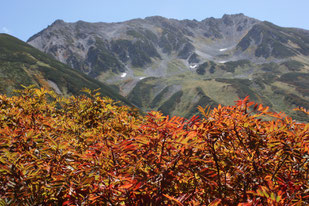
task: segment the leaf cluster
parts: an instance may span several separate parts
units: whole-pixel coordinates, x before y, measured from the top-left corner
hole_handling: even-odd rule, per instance
[[[248,98],[238,101],[235,106],[224,107],[220,105],[212,110],[199,107],[202,117],[195,116],[188,120],[183,118],[165,116],[158,112],[152,112],[144,116],[125,106],[119,106],[110,99],[101,97],[97,91],[84,90],[88,95],[65,98],[59,98],[52,92],[42,89],[24,88],[18,96],[8,97],[0,94],[0,204],[7,205],[294,205],[309,205],[309,124],[296,122],[283,114],[269,112],[267,107],[249,102]],[[307,112],[303,107],[298,109]]]

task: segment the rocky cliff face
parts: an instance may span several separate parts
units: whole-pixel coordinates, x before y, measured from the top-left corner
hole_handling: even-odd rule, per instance
[[[281,109],[286,110],[299,105],[304,106],[303,101],[308,103],[309,99],[308,89],[305,83],[294,84],[289,81],[280,81],[281,76],[288,73],[307,74],[309,61],[309,32],[302,29],[282,28],[267,22],[263,22],[246,16],[242,14],[226,15],[219,19],[209,18],[201,21],[168,19],[163,17],[157,16],[117,23],[89,23],[81,21],[74,23],[66,23],[61,20],[57,20],[50,26],[29,39],[28,43],[60,61],[101,81],[118,87],[121,93],[127,96],[137,105],[145,109],[159,109],[167,114],[176,114],[186,116],[194,114],[196,105],[203,104],[229,104],[238,98],[250,95],[253,99],[267,104],[275,110]],[[296,103],[286,99],[287,94],[293,94],[300,98]],[[276,90],[276,97],[274,101],[271,97]],[[240,81],[231,81],[237,79]]]
[[[124,72],[126,68],[135,67],[144,68],[151,63],[163,61],[164,58],[171,57],[186,60],[188,64],[193,63],[197,63],[203,60],[226,61],[226,58],[222,58],[222,53],[232,52],[234,55],[229,55],[229,59],[238,59],[240,55],[234,56],[238,43],[258,21],[247,17],[241,14],[236,15],[225,15],[220,19],[210,18],[199,22],[194,20],[182,20],[168,19],[158,16],[141,19],[135,19],[130,21],[119,23],[88,23],[81,21],[74,23],[66,23],[61,20],[57,20],[49,27],[29,39],[28,43],[46,53],[50,54],[62,62],[91,75],[96,76],[103,72],[110,70],[116,73]]]

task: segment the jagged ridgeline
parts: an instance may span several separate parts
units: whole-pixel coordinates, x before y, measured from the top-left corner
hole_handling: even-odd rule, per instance
[[[56,60],[50,56],[16,38],[6,34],[0,34],[0,92],[3,94],[7,94],[12,95],[14,89],[21,89],[23,84],[24,86],[34,85],[48,89],[52,89],[57,93],[63,95],[79,94],[83,88],[88,88],[92,90],[97,89],[104,95],[123,102],[131,106],[130,102],[116,92],[117,91],[96,80],[89,77],[81,72],[72,69],[68,66]]]
[[[116,23],[89,23],[81,21],[70,23],[59,20],[29,39],[28,43],[58,60],[100,81],[118,88],[121,94],[127,97],[136,105],[146,110],[157,109],[161,110],[164,114],[177,115],[188,117],[196,112],[196,105],[203,104],[218,105],[216,104],[231,105],[238,99],[249,95],[254,100],[269,106],[274,111],[284,111],[300,120],[307,120],[301,116],[291,111],[296,106],[309,107],[309,88],[308,84],[309,62],[309,31],[293,28],[283,28],[268,22],[263,22],[246,16],[242,14],[235,15],[225,15],[221,18],[208,18],[202,21],[169,19],[157,16]]]

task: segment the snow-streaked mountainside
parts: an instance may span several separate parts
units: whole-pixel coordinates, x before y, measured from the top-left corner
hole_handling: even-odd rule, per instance
[[[221,19],[208,18],[200,22],[197,21],[168,19],[158,16],[141,19],[136,19],[119,23],[89,23],[81,21],[74,23],[66,23],[59,19],[46,29],[30,38],[27,42],[44,52],[49,53],[62,62],[70,64],[73,67],[84,71],[95,76],[102,71],[111,70],[115,72],[122,72],[133,67],[138,67],[147,68],[151,62],[160,62],[161,70],[167,67],[168,60],[175,59],[187,60],[186,64],[197,63],[202,60],[211,60],[215,62],[228,61],[241,59],[244,55],[239,49],[238,43],[248,32],[254,25],[260,22],[256,20],[240,14],[238,15],[226,15]],[[108,52],[101,61],[93,62],[103,56],[96,53]],[[165,76],[166,72],[162,71],[162,73],[152,72],[154,76]]]
[[[289,111],[296,106],[309,106],[308,66],[309,62],[309,32],[301,29],[279,27],[269,22],[263,22],[240,14],[234,15],[225,15],[220,19],[210,18],[201,21],[168,19],[160,16],[156,16],[116,23],[89,23],[81,21],[74,23],[69,23],[59,20],[29,39],[28,43],[42,51],[51,55],[56,59],[101,81],[116,87],[136,105],[146,110],[153,109],[160,109],[164,114],[179,115],[189,117],[197,112],[196,105],[202,105],[233,104],[234,100],[250,95],[251,99],[268,105],[275,111],[280,110]],[[299,116],[297,113],[289,112],[289,114]]]

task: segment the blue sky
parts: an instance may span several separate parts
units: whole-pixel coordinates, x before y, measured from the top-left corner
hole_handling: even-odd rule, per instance
[[[115,22],[127,20],[135,18],[143,18],[149,16],[158,15],[170,18],[183,19],[192,19],[201,20],[210,17],[214,17],[218,18],[225,14],[243,13],[248,16],[256,18],[260,20],[266,20],[274,23],[280,26],[305,28],[309,30],[309,0],[189,0],[113,0],[53,0],[47,1],[43,0],[3,0],[0,4],[1,11],[0,14],[0,33],[8,33],[25,41],[31,36],[45,28],[57,19],[62,19],[67,22],[74,22],[80,20],[91,22]]]

